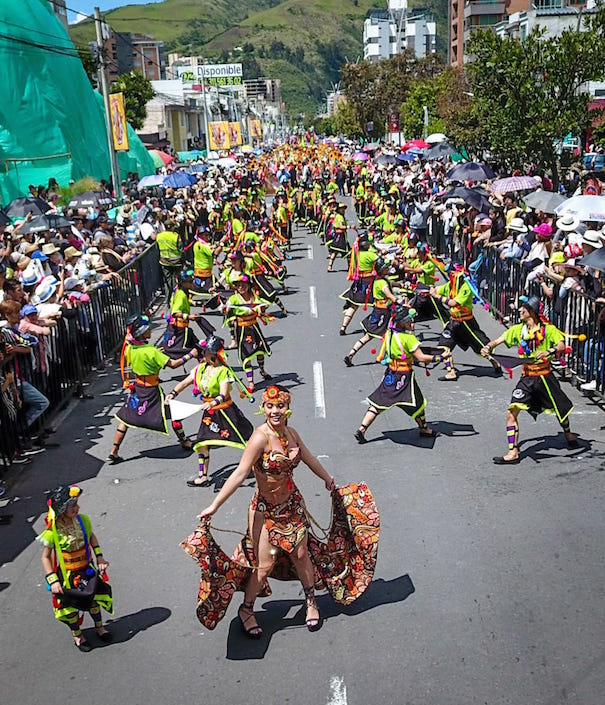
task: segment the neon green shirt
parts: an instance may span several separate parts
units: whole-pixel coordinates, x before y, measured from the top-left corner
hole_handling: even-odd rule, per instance
[[[128,345],[125,353],[127,362],[135,375],[139,376],[154,375],[159,373],[171,358],[150,343],[142,345]]]

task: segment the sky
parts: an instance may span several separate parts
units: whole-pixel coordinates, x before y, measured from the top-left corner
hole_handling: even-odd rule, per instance
[[[95,7],[99,7],[101,11],[105,11],[126,5],[134,5],[149,4],[160,0],[67,0],[66,4],[68,8],[68,19],[70,23],[75,21],[78,13],[82,13],[88,15],[92,15]]]

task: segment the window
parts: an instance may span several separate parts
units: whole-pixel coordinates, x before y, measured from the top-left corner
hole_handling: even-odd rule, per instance
[[[181,111],[180,114],[180,125],[181,127],[185,127],[186,116],[184,112]]]
[[[170,111],[166,111],[166,126],[167,128],[171,128],[172,126],[172,116]]]

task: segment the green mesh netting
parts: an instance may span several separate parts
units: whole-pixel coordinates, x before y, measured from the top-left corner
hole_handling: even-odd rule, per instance
[[[0,201],[4,204],[27,193],[28,185],[46,184],[51,176],[62,186],[86,176],[109,179],[110,168],[102,99],[92,88],[67,32],[46,0],[20,0],[16,2],[0,2],[0,65],[3,71],[0,86]],[[129,171],[137,171],[141,177],[155,172],[153,161],[133,129],[129,126],[130,151],[117,153],[122,178]]]

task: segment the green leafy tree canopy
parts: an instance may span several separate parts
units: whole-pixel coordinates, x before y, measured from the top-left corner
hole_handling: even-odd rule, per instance
[[[123,74],[110,86],[110,93],[123,93],[127,120],[134,129],[141,129],[144,123],[147,113],[146,104],[154,97],[154,91],[150,81],[146,78],[138,71],[131,71],[131,72]]]

